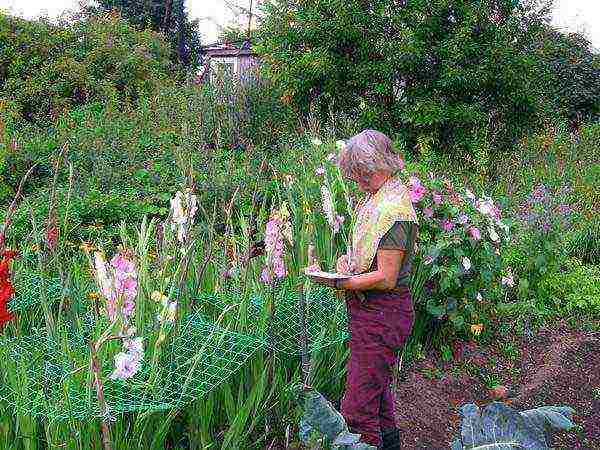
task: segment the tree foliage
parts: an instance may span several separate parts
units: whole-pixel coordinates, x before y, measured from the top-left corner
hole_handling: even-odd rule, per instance
[[[540,61],[531,50],[531,41],[547,24],[548,5],[512,0],[414,0],[376,0],[368,3],[361,0],[271,0],[262,7],[265,17],[257,34],[258,44],[254,48],[264,57],[266,74],[276,79],[283,92],[283,99],[307,112],[311,101],[319,98],[323,115],[329,109],[355,112],[362,127],[376,127],[385,131],[402,133],[407,148],[432,148],[453,155],[462,155],[474,162],[484,160],[488,151],[510,148],[522,133],[539,123],[548,102],[547,88],[539,78]],[[473,153],[474,149],[483,149],[484,153]]]
[[[136,99],[144,92],[150,91],[170,74],[169,49],[161,36],[151,31],[138,31],[115,14],[103,14],[83,19],[68,26],[58,26],[42,21],[28,21],[0,14],[0,47],[4,49],[0,54],[0,99],[10,103],[17,110],[12,112],[28,122],[41,123],[58,118],[63,111],[77,105],[109,98],[116,98],[121,100]]]
[[[190,20],[184,4],[184,0],[99,0],[100,7],[106,10],[118,10],[122,16],[135,26],[143,29],[147,28],[164,34],[171,45],[173,61],[187,68],[195,68],[200,64],[201,48],[198,20]]]

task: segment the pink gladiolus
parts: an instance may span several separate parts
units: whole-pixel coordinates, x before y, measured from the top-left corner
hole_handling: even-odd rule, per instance
[[[284,241],[284,234],[285,230],[290,228],[289,222],[286,218],[286,211],[282,210],[272,214],[266,226],[265,237],[265,242],[266,264],[261,273],[261,281],[266,284],[272,283],[274,277],[281,278],[286,276],[287,272],[284,260],[284,254],[285,250]]]
[[[447,232],[451,231],[454,227],[454,223],[451,221],[447,219],[444,219],[442,222],[441,226],[443,230]]]
[[[418,178],[413,176],[414,177],[410,177],[409,182],[410,189],[409,193],[412,203],[418,203],[422,199],[426,192],[426,188],[423,186]]]
[[[432,197],[433,199],[434,204],[439,205],[440,205],[443,203],[443,199],[442,195],[436,192],[437,193],[434,193]]]
[[[475,240],[477,241],[481,239],[481,232],[478,228],[474,227],[470,227],[468,231],[470,236]]]
[[[433,217],[434,213],[433,209],[431,207],[427,207],[423,209],[423,214],[427,219],[431,219]]]

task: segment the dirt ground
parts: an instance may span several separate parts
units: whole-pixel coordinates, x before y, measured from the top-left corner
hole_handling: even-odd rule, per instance
[[[439,355],[427,355],[424,359],[402,368],[398,382],[397,395],[399,424],[402,429],[402,449],[449,449],[450,442],[458,436],[460,420],[459,407],[468,402],[482,406],[494,400],[489,388],[497,384],[509,387],[508,396],[504,401],[519,411],[546,405],[566,405],[575,409],[576,430],[555,435],[554,450],[600,450],[600,333],[581,331],[568,326],[566,322],[556,322],[553,327],[546,326],[535,332],[521,336],[510,331],[503,336],[496,336],[488,346],[479,346],[472,342],[456,346],[453,352],[454,360],[444,363]]]

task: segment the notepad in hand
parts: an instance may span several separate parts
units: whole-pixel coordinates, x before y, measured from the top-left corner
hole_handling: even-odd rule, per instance
[[[325,272],[317,270],[308,270],[311,268],[305,268],[305,274],[310,277],[320,279],[337,280],[348,279],[353,275],[347,274],[335,273],[329,272]]]

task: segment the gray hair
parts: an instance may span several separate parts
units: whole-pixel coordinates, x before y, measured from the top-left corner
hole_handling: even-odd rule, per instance
[[[393,148],[393,144],[390,138],[377,130],[367,129],[347,140],[339,155],[339,166],[344,177],[355,180],[361,173],[373,173],[384,170],[389,171],[393,173],[402,168],[402,160],[400,155],[394,152]]]

